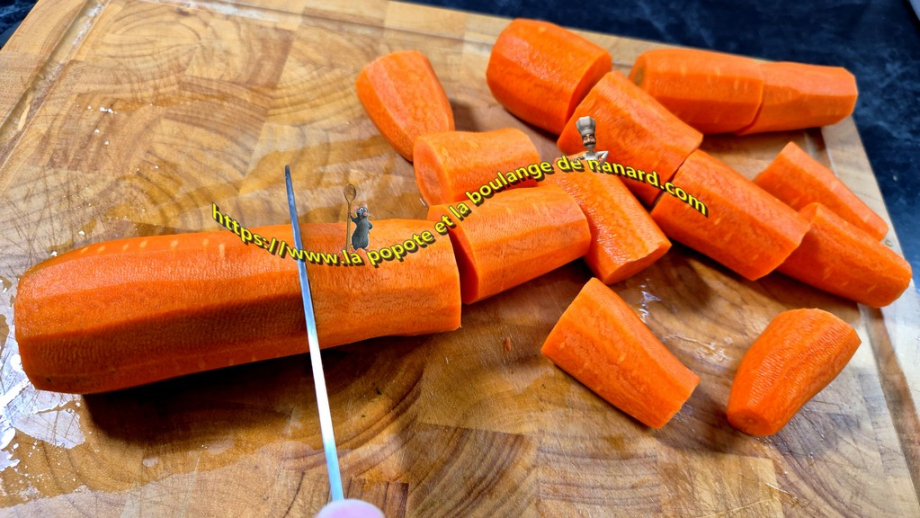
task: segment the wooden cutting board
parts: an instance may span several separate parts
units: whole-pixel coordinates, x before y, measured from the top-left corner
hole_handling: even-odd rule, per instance
[[[491,43],[509,20],[396,3],[366,1],[308,2],[289,0],[240,1],[41,0],[0,55],[0,345],[0,516],[305,516],[316,512],[329,498],[307,355],[220,370],[110,394],[84,397],[36,391],[23,375],[13,327],[17,278],[31,265],[79,246],[120,237],[220,229],[209,215],[212,202],[247,226],[287,222],[282,165],[292,163],[304,221],[343,221],[342,186],[353,182],[374,218],[425,217],[410,164],[394,153],[362,111],[353,86],[359,69],[378,55],[406,48],[426,52],[450,97],[460,130],[487,130],[510,126],[528,131],[545,159],[559,156],[551,138],[510,117],[492,98],[483,79]],[[465,310],[461,330],[434,336],[376,339],[323,352],[346,494],[376,503],[390,516],[920,516],[920,432],[916,402],[920,400],[920,307],[915,286],[884,311],[866,309],[776,274],[750,283],[693,250],[677,245],[649,269],[614,287],[677,357],[703,380],[678,416],[659,432],[643,426],[604,402],[539,354],[540,344],[591,273],[579,261]],[[778,312],[799,307],[821,307],[854,324],[864,342],[844,372],[778,435],[758,440],[733,430],[723,416],[732,378],[745,350]],[[859,196],[890,221],[852,121],[818,130],[737,138],[706,137],[703,147],[751,178],[791,139],[833,169]],[[661,45],[606,35],[584,34],[611,51],[617,69],[625,72],[639,52]],[[900,253],[893,231],[884,242]],[[367,294],[369,304],[387,304]]]

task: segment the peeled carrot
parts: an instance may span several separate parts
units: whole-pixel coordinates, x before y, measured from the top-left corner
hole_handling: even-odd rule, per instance
[[[460,273],[462,302],[471,304],[531,280],[585,255],[590,247],[591,235],[586,219],[575,200],[560,188],[550,185],[537,188],[506,191],[481,199],[478,206],[470,201],[462,204],[471,211],[462,221],[448,205],[438,205],[429,207],[428,220],[441,222],[445,216],[455,226],[449,231]],[[460,210],[456,204],[453,210]]]
[[[640,89],[619,72],[614,71],[607,74],[600,80],[577,107],[558,140],[557,145],[562,152],[569,155],[584,151],[582,138],[576,127],[577,118],[590,115],[596,122],[596,151],[610,151],[607,161],[658,175],[660,185],[671,179],[678,167],[702,142],[702,134],[689,126],[672,114],[648,94]],[[623,182],[644,204],[649,205],[661,194],[660,190],[644,182],[630,179]]]
[[[629,79],[657,100],[666,108],[689,125],[706,134],[737,131],[751,124],[761,104],[764,80],[759,66],[754,60],[744,57],[715,52],[691,49],[656,49],[641,53],[633,65]]]
[[[111,391],[201,371],[306,352],[307,346],[302,299],[295,260],[274,255],[254,245],[245,246],[235,234],[225,231],[114,240],[71,251],[32,267],[20,280],[15,316],[15,330],[25,372],[36,388],[60,392],[92,393]],[[460,326],[460,285],[455,259],[448,239],[441,239],[402,259],[373,269],[362,254],[364,266],[308,265],[320,346],[324,348],[385,335],[414,335],[454,330]],[[383,246],[400,243],[410,236],[431,230],[430,222],[414,220],[375,220],[371,240]],[[343,224],[302,224],[304,250],[335,253],[343,248]],[[251,232],[285,241],[293,248],[290,225],[254,228]],[[386,304],[369,304],[367,298],[385,296]]]
[[[810,228],[799,246],[778,269],[782,273],[825,291],[876,308],[886,306],[896,300],[909,286],[912,276],[912,269],[909,263],[869,234],[852,225],[829,209],[818,203],[812,203],[802,209],[799,214],[810,223]]]
[[[617,283],[644,269],[656,261],[670,249],[671,243],[639,202],[618,177],[598,172],[563,172],[556,168],[554,174],[547,176],[545,181],[560,187],[576,200],[586,217],[591,233],[591,245],[584,259],[591,270],[604,284]]]
[[[860,228],[879,240],[888,233],[888,225],[840,181],[832,171],[814,159],[793,142],[789,142],[769,166],[753,180],[756,184],[794,209],[799,210],[811,203],[818,202],[825,206],[850,223]]]
[[[764,79],[763,101],[756,117],[750,125],[736,132],[739,136],[764,132],[792,130],[830,125],[841,121],[853,112],[858,94],[855,77],[844,68],[785,62],[760,64]]]
[[[596,278],[591,278],[560,318],[541,348],[541,353],[608,402],[648,426],[659,430],[675,415],[689,398],[700,379],[667,350],[635,313],[617,294]]]
[[[744,355],[733,382],[726,413],[731,425],[749,435],[764,436],[778,433],[806,403],[828,385],[843,369],[862,342],[853,327],[831,313],[818,309],[798,309],[781,313],[772,321]]]
[[[605,49],[570,31],[551,23],[536,20],[515,19],[500,33],[492,49],[486,73],[487,83],[494,97],[511,113],[523,120],[557,135],[561,132],[575,108],[594,84],[606,73],[611,70],[612,58]]]
[[[701,151],[695,151],[682,165],[673,179],[674,185],[706,203],[709,217],[705,217],[688,203],[670,195],[663,195],[650,213],[667,236],[701,252],[750,280],[756,280],[775,270],[800,243],[808,228],[807,222],[793,210],[720,161]]]
[[[419,191],[429,206],[464,200],[466,191],[474,191],[496,179],[496,174],[540,164],[540,154],[528,136],[520,130],[513,128],[506,128],[481,133],[456,131],[424,135],[416,141],[414,169]],[[536,180],[529,178],[506,186],[501,188],[530,187],[536,186]]]
[[[357,95],[368,115],[381,133],[400,155],[412,162],[414,141],[421,135],[436,132],[450,131],[454,129],[454,120],[451,105],[427,57],[415,50],[396,52],[382,56],[368,64],[361,70],[356,82]]]

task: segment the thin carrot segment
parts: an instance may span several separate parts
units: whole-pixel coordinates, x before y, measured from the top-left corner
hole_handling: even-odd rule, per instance
[[[612,405],[646,425],[656,429],[662,428],[680,409],[689,398],[701,379],[667,350],[635,313],[616,293],[596,278],[591,278],[560,318],[541,348],[541,353]]]
[[[789,142],[769,166],[754,179],[754,183],[796,210],[800,210],[810,203],[817,202],[825,206],[850,223],[862,229],[880,241],[888,232],[888,225],[852,192],[846,186],[832,171],[813,158],[793,142]]]
[[[396,52],[382,56],[368,64],[361,70],[356,82],[357,95],[370,118],[381,133],[397,152],[409,161],[413,160],[413,144],[419,136],[435,132],[450,131],[454,129],[454,120],[451,105],[427,57],[415,50]]]
[[[605,49],[570,31],[551,23],[527,19],[515,19],[499,35],[492,49],[486,73],[487,83],[495,99],[514,115],[523,120],[557,135],[561,132],[575,108],[591,88],[603,75],[611,70],[612,58]]]
[[[695,210],[691,204],[670,195],[663,195],[651,212],[652,217],[668,237],[680,242],[710,257],[749,280],[756,280],[775,270],[797,247],[808,230],[808,223],[793,210],[720,161],[701,151],[694,151],[679,169],[673,180],[674,185],[705,203],[708,213],[708,217]]]
[[[764,79],[763,101],[756,117],[750,125],[736,132],[739,136],[764,132],[792,130],[829,125],[839,122],[851,114],[855,106],[858,94],[857,84],[854,76],[844,68],[785,62],[760,64]]]
[[[453,212],[447,204],[429,207],[428,220],[441,222],[445,216],[456,226],[449,231],[460,273],[462,302],[471,304],[531,280],[585,255],[590,247],[591,235],[586,219],[575,200],[560,188],[549,185],[530,189],[519,189],[501,192],[481,201],[479,206],[468,203],[455,204]],[[459,204],[472,211],[461,222],[458,217]]]
[[[248,246],[229,231],[120,239],[77,249],[32,267],[20,280],[14,320],[24,371],[38,389],[75,393],[94,393],[116,390],[201,371],[307,352],[302,300],[296,262],[287,255],[284,259],[254,245]],[[425,334],[453,330],[460,326],[460,283],[452,248],[445,238],[403,258],[375,269],[361,251],[364,266],[333,266],[308,263],[320,346],[325,348],[380,336]],[[385,247],[431,229],[430,222],[417,220],[375,220],[370,242]],[[332,254],[342,250],[343,224],[302,224],[304,249]],[[251,229],[262,237],[284,240],[293,248],[289,224]],[[368,304],[366,298],[354,294],[384,297],[386,304]]]
[[[766,328],[744,355],[733,382],[727,408],[727,418],[732,426],[750,435],[764,436],[778,433],[807,402],[827,386],[843,369],[862,342],[853,327],[831,313],[818,309],[799,309],[782,312]]]
[[[648,174],[657,173],[660,186],[670,180],[680,165],[702,142],[702,134],[689,126],[672,114],[648,94],[640,89],[619,72],[614,71],[607,74],[594,86],[572,115],[557,142],[559,149],[568,155],[584,152],[582,138],[576,127],[576,120],[583,116],[590,116],[596,120],[596,151],[609,151],[607,162],[620,164]],[[642,181],[628,180],[623,182],[645,205],[651,205],[662,191]]]
[[[424,135],[416,141],[414,171],[419,191],[429,206],[466,200],[465,191],[474,191],[496,179],[496,173],[504,173],[540,163],[540,155],[530,138],[521,129],[505,128],[481,133],[456,131]],[[529,178],[514,183],[502,184],[502,188],[532,187],[536,185],[536,180]]]
[[[782,273],[825,291],[876,308],[887,306],[896,300],[909,286],[912,276],[912,269],[909,263],[869,234],[849,223],[826,207],[818,203],[812,203],[802,209],[799,214],[810,223],[810,228],[799,246],[778,269]]]
[[[655,49],[643,53],[636,59],[628,78],[657,100],[666,108],[689,125],[706,134],[732,132],[744,128],[752,123],[761,104],[764,80],[759,66],[753,59],[715,52],[691,49]]]
[[[556,166],[554,174],[547,176],[545,181],[560,187],[576,200],[586,217],[591,233],[591,245],[584,259],[596,277],[606,284],[613,284],[621,281],[644,269],[656,261],[670,249],[671,243],[639,202],[618,177],[597,172],[562,172]]]

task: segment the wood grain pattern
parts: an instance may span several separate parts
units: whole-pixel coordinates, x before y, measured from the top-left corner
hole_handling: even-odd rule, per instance
[[[342,185],[354,183],[374,218],[425,217],[410,165],[391,149],[364,114],[353,90],[358,69],[381,53],[420,48],[432,62],[452,102],[458,130],[480,131],[512,126],[528,132],[545,159],[559,156],[552,139],[509,116],[490,96],[484,76],[490,45],[508,20],[372,0],[324,2],[246,1],[42,0],[0,55],[0,302],[0,516],[302,516],[316,512],[329,498],[308,357],[300,356],[210,372],[111,394],[82,397],[36,391],[24,377],[12,327],[17,278],[32,264],[75,247],[120,237],[218,229],[209,214],[211,202],[249,227],[286,221],[281,165],[291,163],[304,221],[342,221]],[[860,307],[777,274],[751,283],[692,250],[676,245],[659,263],[614,287],[679,359],[703,380],[675,421],[657,432],[618,412],[539,355],[539,346],[591,273],[578,261],[492,299],[464,308],[463,327],[454,333],[405,339],[377,339],[325,351],[324,358],[346,494],[373,502],[393,516],[920,516],[920,366],[920,305],[914,285],[899,301],[880,311]],[[746,348],[778,312],[799,307],[822,307],[854,325],[864,343],[842,374],[775,437],[754,439],[732,429],[723,416],[732,378]],[[822,162],[890,223],[851,118],[831,128],[744,137],[707,137],[703,147],[751,179],[792,139]],[[591,33],[581,33],[611,51],[618,69],[625,72],[637,54],[660,44]],[[900,251],[893,231],[884,243]]]

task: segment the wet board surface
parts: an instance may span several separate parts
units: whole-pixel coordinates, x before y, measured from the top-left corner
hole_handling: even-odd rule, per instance
[[[288,222],[282,167],[291,163],[298,192],[303,222],[343,221],[342,186],[352,182],[375,219],[425,217],[411,167],[380,136],[355,97],[354,81],[362,65],[389,51],[418,48],[429,57],[452,102],[458,130],[524,129],[547,160],[559,156],[552,140],[510,116],[491,98],[484,77],[491,43],[508,20],[404,4],[360,1],[313,4],[283,0],[250,3],[42,0],[0,54],[0,345],[0,516],[304,516],[317,512],[329,496],[308,356],[303,355],[194,375],[116,393],[82,397],[34,390],[23,373],[13,328],[17,279],[31,265],[76,247],[122,237],[220,229],[209,214],[212,201],[248,227]],[[681,412],[661,431],[650,430],[607,404],[538,354],[544,338],[591,273],[580,261],[464,310],[461,330],[432,336],[376,339],[323,352],[346,495],[371,501],[391,516],[920,516],[920,433],[915,402],[920,400],[920,311],[915,287],[883,311],[861,307],[776,274],[752,283],[678,243],[656,264],[613,288],[634,308],[663,343],[703,380]],[[855,326],[864,342],[842,374],[773,438],[753,438],[731,429],[723,415],[732,378],[746,349],[777,313],[800,307],[822,307]],[[752,179],[792,139],[829,167],[889,222],[852,118],[830,128],[740,138],[708,136],[702,147]],[[582,33],[611,51],[616,69],[626,72],[639,52],[662,45],[592,33]],[[893,231],[883,242],[899,252]]]

